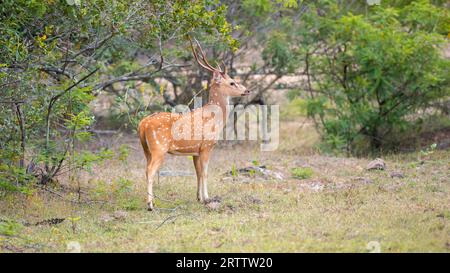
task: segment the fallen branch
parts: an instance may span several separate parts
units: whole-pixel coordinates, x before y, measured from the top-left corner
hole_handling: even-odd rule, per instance
[[[2,219],[0,217],[0,222],[8,223],[10,222],[14,222],[22,224],[24,226],[33,226],[48,225],[50,226],[59,224],[65,221],[66,218],[53,218],[47,219],[32,223],[33,222],[23,221],[18,221]],[[19,236],[7,235],[6,236],[13,237],[17,237]]]
[[[174,222],[178,216],[182,216],[187,214],[185,213],[179,213],[181,214],[171,215],[170,215],[166,218],[154,229],[155,231],[162,227],[163,225],[169,221]]]

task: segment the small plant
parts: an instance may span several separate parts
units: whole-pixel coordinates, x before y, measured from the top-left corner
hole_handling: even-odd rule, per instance
[[[312,168],[307,167],[305,168],[296,167],[296,168],[291,169],[291,173],[293,177],[300,179],[307,179],[313,176],[313,172]]]
[[[140,208],[141,202],[140,198],[139,198],[132,196],[127,196],[125,197],[121,197],[118,202],[119,207],[125,210],[136,210]]]
[[[129,149],[128,145],[122,144],[119,148],[119,154],[118,159],[123,162],[127,162],[126,161],[129,155]]]
[[[120,195],[132,192],[133,186],[133,182],[130,180],[123,178],[119,178],[115,183],[114,187],[115,189],[115,193]]]
[[[231,174],[234,178],[235,177],[237,176],[237,170],[235,165],[234,164],[232,165]]]
[[[420,155],[423,156],[428,156],[434,153],[437,147],[437,145],[438,144],[434,143],[425,149],[420,151]]]
[[[114,195],[117,201],[117,205],[121,208],[127,210],[134,210],[139,209],[141,200],[137,197],[134,195],[133,188],[133,181],[123,178],[121,178],[116,181],[115,182],[113,186],[114,188]]]
[[[82,218],[80,217],[69,217],[67,218],[71,223],[72,230],[75,235],[76,232],[77,222]]]
[[[22,227],[23,226],[19,223],[12,221],[9,220],[3,221],[4,220],[0,221],[0,235],[10,236],[14,236],[18,234],[20,231]]]
[[[110,191],[110,185],[103,180],[93,180],[93,187],[90,191],[92,198],[100,199],[104,199],[108,198],[109,194],[110,194],[109,189]]]

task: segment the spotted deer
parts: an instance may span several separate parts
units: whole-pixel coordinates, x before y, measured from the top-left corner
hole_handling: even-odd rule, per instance
[[[154,177],[163,163],[165,154],[192,156],[197,176],[197,200],[203,203],[208,202],[207,180],[208,164],[211,153],[226,122],[228,98],[235,96],[245,96],[250,93],[245,87],[238,83],[228,75],[226,67],[222,70],[220,66],[214,67],[209,63],[198,41],[195,40],[197,49],[195,49],[191,39],[189,39],[193,55],[200,66],[212,73],[212,79],[209,90],[209,101],[204,106],[183,114],[164,112],[155,113],[142,119],[138,127],[140,140],[147,162],[146,169],[147,187],[147,204],[150,211],[154,209],[153,200],[153,185]]]

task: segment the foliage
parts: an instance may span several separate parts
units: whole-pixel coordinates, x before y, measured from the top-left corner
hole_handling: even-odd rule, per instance
[[[400,134],[418,120],[415,114],[431,107],[433,103],[449,97],[449,61],[444,58],[442,52],[449,20],[448,10],[435,6],[427,1],[414,1],[406,5],[392,6],[388,4],[367,7],[365,12],[358,14],[349,13],[339,14],[337,4],[331,1],[326,1],[320,5],[309,4],[310,11],[304,15],[302,22],[289,26],[295,30],[290,40],[293,54],[298,55],[307,77],[304,85],[308,95],[307,111],[309,116],[315,119],[318,128],[322,131],[325,144],[332,151],[343,151],[354,153],[365,152],[367,148],[378,150],[387,146],[390,134]]]
[[[306,111],[308,105],[308,101],[302,98],[297,97],[289,100],[289,102],[281,109],[280,110],[280,118],[287,119],[285,120],[294,119],[298,119],[298,117],[306,117],[307,114]]]
[[[144,80],[152,82],[159,73],[175,66],[164,60],[163,44],[174,37],[181,42],[186,34],[194,31],[216,36],[229,46],[236,47],[237,43],[230,35],[232,29],[225,19],[226,7],[213,0],[179,1],[164,1],[84,0],[48,1],[5,0],[0,7],[0,82],[1,90],[0,113],[0,188],[5,189],[19,188],[36,177],[40,183],[46,183],[61,173],[90,167],[94,163],[106,158],[108,152],[100,151],[96,154],[81,150],[79,145],[91,139],[90,129],[95,121],[90,105],[102,90],[108,89],[115,83],[122,83],[132,80]],[[131,61],[137,52],[149,52],[154,56],[147,65],[137,65]]]
[[[263,14],[269,19],[260,22],[259,28],[265,30],[254,34],[262,48],[264,74],[307,76],[297,83],[288,87],[293,89],[287,94],[291,103],[282,111],[282,118],[298,114],[290,109],[297,103],[299,109],[306,110],[314,120],[323,137],[322,150],[329,152],[363,153],[398,147],[399,136],[407,130],[419,132],[426,113],[437,115],[449,115],[444,103],[449,99],[448,80],[448,61],[443,56],[442,50],[445,45],[449,27],[448,12],[445,8],[445,1],[386,1],[378,5],[369,5],[364,1],[301,1],[300,5],[289,9],[277,8],[273,1],[248,1],[254,4],[243,5],[257,14]],[[271,17],[272,13],[281,15],[278,17]],[[303,99],[307,99],[307,105],[301,103]]]

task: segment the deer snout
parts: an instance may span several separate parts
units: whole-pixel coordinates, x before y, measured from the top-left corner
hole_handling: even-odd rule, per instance
[[[245,88],[245,89],[241,96],[246,96],[250,94],[250,90]]]

